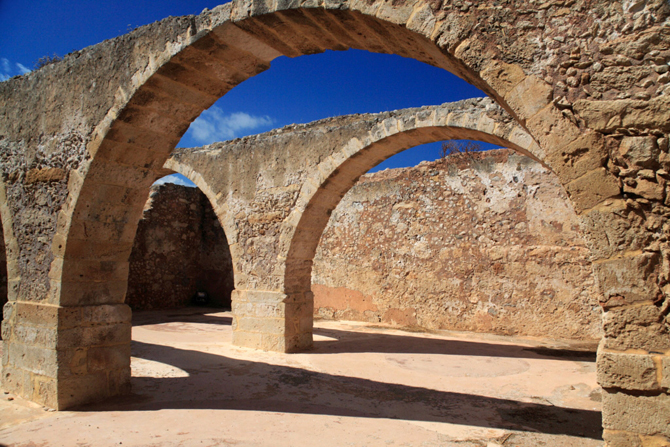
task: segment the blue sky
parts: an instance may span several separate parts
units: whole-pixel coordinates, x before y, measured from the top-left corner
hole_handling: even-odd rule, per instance
[[[403,108],[437,104],[485,95],[478,90],[446,71],[397,56],[351,50],[344,52],[331,52],[292,59],[281,57],[273,61],[270,69],[236,87],[192,124],[178,146],[191,147],[261,132],[293,123],[304,123],[327,117],[353,113],[372,113]],[[204,8],[213,8],[222,2],[206,0],[143,0],[104,2],[88,0],[0,0],[0,81],[32,69],[39,57],[65,54],[122,34],[136,27],[173,15],[199,14]],[[440,143],[410,149],[380,164],[375,170],[391,167],[413,166],[424,160],[439,158]]]

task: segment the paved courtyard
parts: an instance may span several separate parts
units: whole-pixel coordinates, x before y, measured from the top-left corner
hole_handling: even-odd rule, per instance
[[[166,311],[139,312],[134,315],[132,355],[133,392],[130,396],[69,411],[53,412],[9,394],[0,395],[0,446],[23,446],[339,446],[578,447],[602,446],[600,422],[600,393],[595,378],[595,345],[458,332],[412,333],[354,322],[316,321],[314,350],[299,354],[270,353],[232,346],[231,314],[217,310],[192,308]]]

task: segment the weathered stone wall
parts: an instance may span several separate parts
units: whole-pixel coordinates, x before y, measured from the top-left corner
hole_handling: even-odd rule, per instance
[[[126,302],[135,310],[144,309],[181,307],[189,304],[197,291],[205,291],[209,297],[209,304],[215,306],[230,307],[230,294],[234,287],[231,257],[224,233],[206,197],[198,189],[166,184],[154,188],[146,205],[143,217],[139,224],[130,260],[130,270]]]
[[[506,149],[483,153],[450,157],[413,168],[390,170],[364,176],[346,195],[333,213],[319,245],[313,271],[315,314],[323,318],[347,319],[431,328],[582,339],[601,337],[601,309],[588,251],[579,229],[579,221],[555,175],[535,162]]]
[[[3,308],[8,299],[7,292],[8,294],[7,285],[7,262],[3,230],[1,220],[0,223],[0,318],[3,314]]]

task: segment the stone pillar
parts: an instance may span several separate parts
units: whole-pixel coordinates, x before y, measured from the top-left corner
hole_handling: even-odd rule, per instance
[[[232,296],[233,328],[233,344],[239,346],[278,352],[296,352],[312,348],[313,302],[313,296],[311,292],[294,293],[289,295],[281,292],[254,290],[238,290],[233,291]]]
[[[615,308],[608,311],[604,317],[605,338],[600,345],[597,361],[598,381],[603,388],[603,416],[604,438],[608,447],[645,447],[670,446],[670,338],[664,316],[658,307],[652,304],[641,304]]]
[[[9,301],[5,307],[2,328],[4,338],[2,380],[3,389],[48,407],[59,410],[129,392],[130,388],[130,364],[131,310],[125,304],[64,307],[42,303],[19,301]]]

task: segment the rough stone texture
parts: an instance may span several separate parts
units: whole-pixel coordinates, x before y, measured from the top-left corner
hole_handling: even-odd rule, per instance
[[[0,221],[0,316],[4,315],[3,314],[3,309],[8,300],[7,295],[8,291],[7,287],[8,281],[7,272],[6,249],[4,239],[4,234],[2,231],[2,224]],[[2,337],[0,334],[0,338]]]
[[[587,249],[579,229],[579,221],[556,177],[536,162],[506,149],[477,154],[453,156],[414,168],[385,171],[363,176],[337,206],[322,237],[315,257],[312,289],[315,295],[315,314],[323,318],[345,319],[438,329],[447,329],[579,339],[601,337],[601,309]]]
[[[387,122],[393,138],[381,128],[336,154],[312,154],[320,162],[310,166],[296,163],[289,151],[276,150],[277,165],[291,161],[282,179],[294,176],[300,195],[289,189],[266,197],[270,208],[282,207],[297,197],[296,213],[254,208],[249,224],[285,231],[269,248],[261,234],[255,246],[270,255],[283,254],[269,266],[253,261],[240,278],[247,291],[270,290],[286,294],[291,305],[308,304],[312,256],[329,212],[361,173],[395,151],[438,138],[482,138],[482,134],[499,136],[504,146],[527,151],[556,171],[584,223],[585,236],[597,261],[608,265],[595,271],[608,313],[621,306],[657,306],[657,326],[644,326],[647,313],[627,315],[631,342],[646,346],[655,328],[663,328],[669,312],[670,230],[667,185],[670,169],[668,149],[669,116],[670,4],[665,0],[603,0],[463,2],[386,1],[276,2],[237,0],[196,16],[169,18],[67,56],[61,62],[0,84],[0,171],[2,186],[0,205],[8,249],[9,303],[2,323],[9,354],[3,357],[3,384],[39,402],[58,406],[111,396],[127,388],[127,375],[120,369],[68,379],[59,370],[42,371],[34,361],[70,355],[56,347],[57,336],[35,345],[18,332],[29,315],[14,308],[29,302],[35,314],[51,318],[38,331],[65,331],[64,309],[122,305],[127,286],[128,258],[147,193],[182,134],[199,114],[236,85],[267,69],[274,58],[353,48],[410,57],[453,72],[494,98],[518,125],[501,124],[510,132],[495,133],[501,122],[491,119],[476,131],[428,135],[435,117],[416,115],[417,131],[408,132]],[[600,133],[608,149],[605,164],[579,176],[568,174],[574,160],[560,156],[564,147],[593,132]],[[642,170],[618,155],[624,137],[655,137],[659,160]],[[645,433],[647,425],[662,420],[652,412],[636,426],[614,408],[625,400],[606,399],[609,429]],[[634,415],[644,415],[648,407],[662,407],[668,396],[640,396],[630,392],[625,401]],[[246,178],[247,172],[240,181],[285,187],[278,177]],[[27,356],[19,345],[44,349],[44,356]],[[621,276],[625,257],[633,269],[630,276]],[[299,326],[297,317],[286,324],[286,331]],[[237,248],[256,259],[252,247]],[[526,143],[510,142],[512,131]],[[369,151],[357,151],[375,140]],[[259,189],[258,199],[272,189]],[[608,228],[588,225],[597,220]],[[214,206],[219,217],[227,210]],[[633,280],[631,287],[616,282]],[[301,178],[302,167],[311,173]]]
[[[663,394],[647,396],[632,395],[621,392],[603,393],[603,428],[613,430],[621,430],[648,436],[659,436],[670,437],[670,396]]]
[[[598,362],[600,366],[598,370],[598,381],[601,386],[605,388],[616,388],[636,390],[656,390],[660,389],[658,380],[659,376],[658,365],[653,356],[649,355],[631,354],[622,354],[614,352],[606,352],[601,349],[598,355]]]
[[[207,198],[198,189],[166,184],[153,188],[142,219],[139,224],[131,256],[126,303],[134,310],[179,307],[190,304],[196,292],[206,292],[209,299],[208,305],[230,308],[230,294],[234,287],[231,257],[225,236]]]

